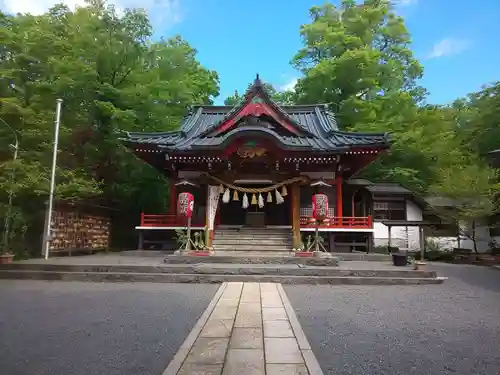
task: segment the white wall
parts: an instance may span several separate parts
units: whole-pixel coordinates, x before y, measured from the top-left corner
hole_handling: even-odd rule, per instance
[[[418,227],[392,227],[391,232],[391,244],[402,249],[416,250],[420,250],[420,242],[419,238]],[[489,234],[489,229],[487,226],[478,224],[476,228],[477,247],[479,252],[485,252],[489,250],[489,243],[492,239]],[[374,221],[374,246],[388,246],[388,227],[380,222]],[[427,239],[437,244],[440,248],[449,250],[458,247],[457,237],[427,237]],[[414,202],[407,200],[406,203],[407,216],[406,220],[411,221],[423,221],[423,212]],[[473,241],[462,235],[460,242],[460,248],[473,249]],[[460,225],[466,233],[470,233],[470,227],[465,223]],[[494,237],[492,238],[500,244],[500,237]]]
[[[403,249],[418,250],[420,249],[419,228],[416,227],[395,226],[391,228],[391,245]],[[389,231],[388,227],[380,222],[376,221],[374,223],[374,242],[375,246],[388,246]],[[406,200],[406,220],[411,221],[423,221],[423,216],[422,211],[413,201]]]
[[[500,238],[496,237],[490,237],[489,232],[489,228],[485,225],[477,224],[476,229],[476,239],[477,247],[479,252],[487,252],[489,249],[489,243],[493,238],[498,242]],[[434,242],[443,249],[452,249],[458,247],[458,241],[457,237],[428,237],[428,239]],[[462,235],[460,241],[460,248],[472,249],[474,248],[473,241],[466,236]],[[467,223],[461,223],[460,227],[461,227],[463,231],[467,233],[471,233],[470,225],[467,225]]]

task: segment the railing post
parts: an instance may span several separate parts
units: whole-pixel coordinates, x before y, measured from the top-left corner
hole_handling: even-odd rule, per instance
[[[368,226],[370,228],[372,228],[372,217],[370,214],[367,218]]]
[[[141,212],[141,216],[140,223],[141,226],[144,226],[144,212]]]

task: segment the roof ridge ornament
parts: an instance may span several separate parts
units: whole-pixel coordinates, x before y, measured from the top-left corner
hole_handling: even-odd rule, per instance
[[[253,86],[256,87],[262,87],[263,85],[262,81],[260,79],[259,73],[257,73],[256,76],[255,81],[254,79]]]

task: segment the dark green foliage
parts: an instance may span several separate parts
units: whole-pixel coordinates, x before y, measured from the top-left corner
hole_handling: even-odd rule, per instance
[[[121,145],[118,139],[121,130],[140,131],[165,131],[177,128],[187,107],[192,104],[210,103],[218,93],[218,77],[215,72],[203,68],[196,59],[196,51],[179,37],[153,42],[149,39],[153,30],[143,10],[126,10],[120,15],[103,1],[95,0],[73,12],[63,5],[57,5],[41,16],[0,14],[0,117],[18,132],[20,140],[19,157],[17,163],[11,163],[12,157],[7,145],[14,142],[12,134],[0,124],[1,159],[0,172],[0,200],[6,203],[9,189],[14,192],[14,236],[25,239],[33,254],[39,252],[41,227],[38,219],[48,196],[54,125],[55,98],[63,99],[56,188],[56,199],[67,198],[91,200],[112,208],[116,219],[116,246],[133,246],[130,236],[142,210],[150,212],[164,212],[167,205],[169,187],[165,179],[150,167],[137,159]],[[13,182],[9,177],[13,167],[16,173]],[[30,231],[40,234],[29,239],[27,235]]]

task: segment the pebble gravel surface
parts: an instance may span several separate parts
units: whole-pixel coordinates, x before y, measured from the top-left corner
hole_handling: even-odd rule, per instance
[[[0,375],[161,375],[196,322],[206,308],[219,285],[161,284],[136,283],[132,284],[108,284],[67,282],[7,281],[1,280],[0,285]]]
[[[500,270],[468,265],[432,265],[428,267],[436,270],[440,276],[450,277],[441,285],[411,286],[325,286],[285,285],[284,287],[315,354],[325,374],[411,375],[500,375]]]

